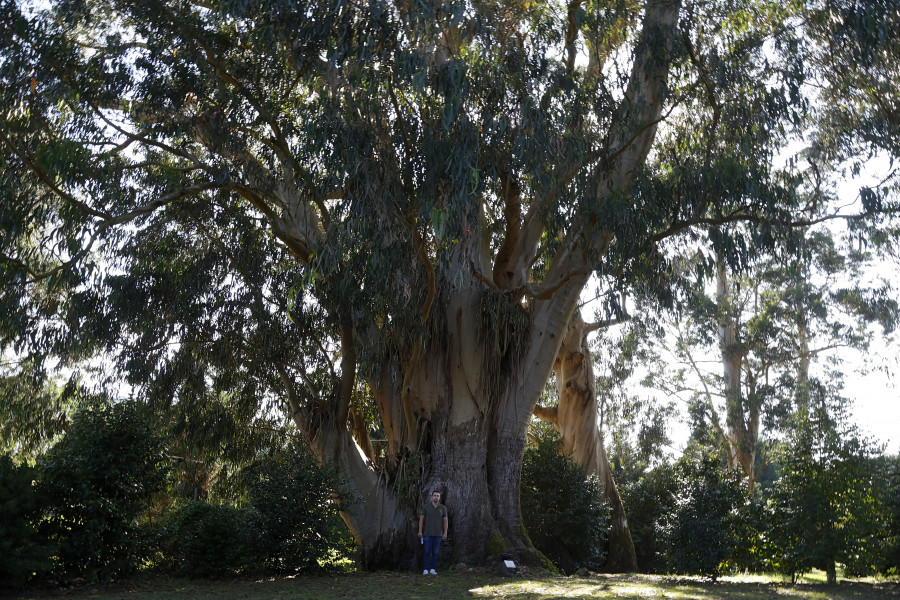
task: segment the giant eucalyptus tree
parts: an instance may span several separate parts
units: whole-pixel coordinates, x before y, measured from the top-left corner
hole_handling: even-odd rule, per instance
[[[793,201],[746,195],[726,200],[639,192],[633,182],[667,176],[665,167],[643,172],[661,122],[711,85],[728,87],[729,78],[711,78],[703,65],[731,41],[715,23],[740,24],[752,16],[743,2],[516,2],[172,1],[75,0],[44,4],[7,0],[0,2],[0,167],[3,235],[0,245],[2,349],[27,357],[38,373],[106,357],[110,381],[121,378],[149,403],[174,413],[181,429],[234,438],[253,418],[278,410],[293,421],[321,460],[338,462],[356,499],[344,512],[368,566],[395,564],[412,555],[414,512],[422,492],[438,487],[451,511],[452,555],[458,560],[483,553],[487,541],[498,536],[525,561],[534,558],[519,516],[518,487],[527,425],[589,276],[644,281],[662,291],[670,284],[659,243],[702,222],[791,223]],[[384,450],[374,452],[356,390],[363,381],[374,399]]]

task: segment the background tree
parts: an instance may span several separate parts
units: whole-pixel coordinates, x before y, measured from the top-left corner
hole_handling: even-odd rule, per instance
[[[800,389],[794,400],[797,404],[795,425],[780,447],[779,457],[780,475],[769,500],[773,552],[778,570],[791,575],[793,581],[797,576],[814,568],[826,570],[828,584],[836,584],[836,563],[848,565],[872,564],[871,552],[878,548],[876,531],[884,529],[875,505],[876,496],[871,468],[873,447],[849,426],[842,400],[834,395],[834,390],[811,378]]]
[[[612,471],[616,482],[621,485],[639,480],[648,471],[667,460],[672,449],[670,435],[671,427],[677,416],[677,408],[673,400],[666,401],[644,393],[643,388],[630,386],[631,382],[646,375],[644,368],[649,362],[650,356],[645,340],[653,338],[649,328],[655,327],[656,314],[653,310],[654,315],[642,314],[642,318],[632,320],[617,334],[610,331],[608,335],[598,335],[592,347],[592,355],[601,358],[598,362],[597,389],[601,400],[600,419]]]
[[[792,256],[762,258],[742,275],[729,277],[716,261],[716,291],[700,288],[693,293],[693,307],[674,328],[677,333],[674,354],[683,367],[673,377],[670,370],[652,380],[672,393],[693,392],[700,427],[709,426],[712,436],[705,442],[722,447],[728,467],[742,469],[752,491],[757,477],[769,460],[759,457],[761,433],[765,425],[771,437],[777,435],[791,411],[789,399],[813,374],[816,363],[831,370],[840,366],[836,353],[866,352],[873,340],[887,338],[895,327],[898,311],[889,282],[870,278],[873,253],[840,247],[829,230],[815,229],[798,233]],[[721,375],[705,366],[716,352],[725,366]]]

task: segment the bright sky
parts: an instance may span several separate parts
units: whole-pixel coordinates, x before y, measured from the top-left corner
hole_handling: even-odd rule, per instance
[[[878,326],[872,326],[871,349],[864,355],[853,349],[839,349],[840,369],[844,376],[843,395],[851,401],[851,416],[861,435],[868,437],[876,444],[883,445],[885,454],[900,455],[900,388],[896,374],[900,373],[900,332],[887,339]],[[858,207],[858,193],[862,185],[876,186],[895,167],[883,156],[870,159],[863,173],[853,178],[849,177],[836,183],[834,190],[849,213]],[[870,283],[879,278],[891,283],[895,288],[900,288],[900,264],[883,262],[867,272]],[[667,430],[673,443],[672,451],[680,454],[690,433],[686,424],[672,422]],[[582,310],[586,320],[590,321],[595,305],[585,297],[586,304]],[[822,355],[813,362],[813,372],[828,368]],[[720,373],[721,367],[716,357],[710,357],[706,366]],[[786,150],[782,160],[801,149],[802,145],[797,143]],[[631,392],[642,395],[648,394],[648,389],[635,387]],[[840,220],[834,223],[836,238],[843,225]],[[588,286],[585,296],[590,296],[592,287]],[[684,409],[685,404],[675,403]],[[641,379],[642,375],[631,379]]]
[[[863,357],[848,358],[845,373],[844,395],[853,401],[853,414],[862,434],[870,435],[885,445],[885,454],[900,454],[900,406],[896,377],[892,379],[888,374],[895,373],[900,365],[900,343],[897,339],[885,340],[878,330],[873,336],[870,352]],[[857,202],[860,187],[864,185],[877,186],[895,167],[884,155],[869,159],[863,172],[855,177],[849,177],[837,183],[836,190],[839,197]],[[883,263],[873,275],[884,279],[895,286],[900,286],[900,265],[893,263]]]
[[[892,454],[900,454],[900,400],[895,378],[893,382],[884,371],[874,371],[863,375],[853,374],[848,371],[845,383],[845,395],[853,401],[853,414],[862,434],[870,435],[880,442],[886,444],[885,453]],[[891,371],[896,371],[897,363],[897,343],[884,347],[884,352],[893,358],[886,359],[892,362]]]

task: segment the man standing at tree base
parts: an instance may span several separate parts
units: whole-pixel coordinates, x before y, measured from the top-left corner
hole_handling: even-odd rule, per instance
[[[436,560],[441,542],[447,538],[448,524],[447,507],[440,503],[441,495],[440,491],[433,490],[431,503],[425,503],[420,511],[418,535],[424,545],[424,566],[423,575],[436,575]]]

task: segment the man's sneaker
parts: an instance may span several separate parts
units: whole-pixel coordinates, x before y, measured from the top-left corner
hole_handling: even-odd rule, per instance
[[[435,569],[432,569],[428,572],[432,575],[437,575],[437,573]]]
[[[423,575],[428,575],[429,573],[430,572],[426,569],[424,570],[423,571]]]

